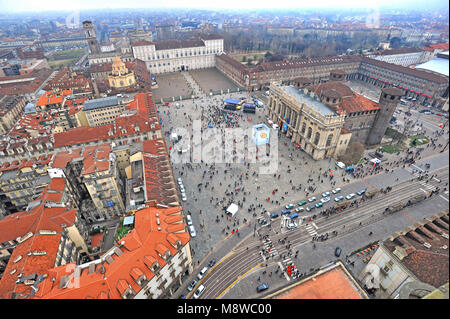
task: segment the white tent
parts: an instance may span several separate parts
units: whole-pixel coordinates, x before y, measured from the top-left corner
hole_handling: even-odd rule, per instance
[[[237,205],[233,203],[227,208],[227,214],[230,214],[232,217],[237,213],[238,209],[238,205]]]

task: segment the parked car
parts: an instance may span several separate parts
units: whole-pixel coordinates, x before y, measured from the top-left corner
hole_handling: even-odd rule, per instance
[[[337,194],[337,193],[341,192],[341,188],[335,188],[337,189],[333,189],[332,192],[333,194]]]
[[[342,196],[339,196],[334,199],[336,203],[337,202],[338,202],[344,199],[344,196],[340,195]]]
[[[208,266],[211,267],[212,267],[216,264],[216,260],[215,259],[211,259],[209,262]]]
[[[201,296],[205,289],[205,286],[204,285],[200,285],[198,289],[197,289],[193,295],[195,299],[197,299]]]
[[[322,197],[329,197],[330,196],[330,192],[324,192],[323,194],[322,192]]]
[[[355,197],[355,194],[353,193],[349,194],[345,197],[347,200],[350,200]]]
[[[316,201],[316,197],[312,197],[308,199],[309,202],[313,202]]]
[[[186,215],[187,225],[189,226],[193,225],[192,219],[191,215]]]
[[[315,205],[311,205],[306,208],[306,209],[308,212],[314,209],[315,207]]]
[[[327,203],[326,202],[330,201],[331,198],[328,196],[329,197],[325,197],[321,199],[322,204],[323,203]]]
[[[367,190],[363,189],[359,191],[358,190],[357,195],[362,196],[366,191]]]
[[[189,227],[189,231],[192,238],[196,237],[196,233],[195,229],[193,225],[190,225]]]
[[[292,204],[289,204],[284,207],[287,209],[291,209],[296,205]]]
[[[202,269],[197,276],[198,279],[201,280],[207,272],[208,271],[208,267],[204,266],[206,267],[202,268]]]
[[[180,185],[180,191],[181,193],[185,193],[185,189],[183,185]]]
[[[270,214],[270,217],[273,219],[279,217],[278,213],[274,212]]]
[[[295,212],[299,213],[304,211],[304,208],[300,207],[297,207],[295,210]]]
[[[319,208],[323,206],[323,203],[321,202],[319,202],[315,204],[315,207]]]
[[[182,178],[178,178],[177,180],[179,185],[182,185],[183,183]]]
[[[268,289],[269,288],[269,284],[265,283],[262,284],[258,286],[257,287],[256,289],[258,293],[259,293]]]
[[[305,200],[301,200],[303,201],[298,202],[298,206],[302,206],[306,204],[308,202]]]
[[[338,257],[339,257],[342,251],[340,247],[336,247],[335,252],[335,256]]]
[[[292,212],[289,210],[282,210],[282,215],[290,214]]]
[[[187,201],[187,198],[185,193],[182,193],[182,201]]]
[[[188,291],[190,292],[194,289],[198,282],[195,280],[193,280],[189,286],[187,288]]]

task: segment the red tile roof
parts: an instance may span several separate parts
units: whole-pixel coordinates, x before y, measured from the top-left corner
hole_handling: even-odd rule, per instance
[[[126,136],[140,133],[160,130],[160,124],[153,98],[152,93],[138,93],[132,102],[127,105],[127,109],[137,109],[137,114],[118,116],[113,124],[104,125],[95,127],[81,127],[73,128],[67,131],[54,134],[54,148],[72,145],[82,144],[105,139],[109,139],[121,136]]]
[[[33,293],[31,286],[21,282],[17,282],[19,275],[26,276],[34,274],[39,275],[44,275],[48,273],[48,270],[54,267],[60,242],[61,235],[64,225],[69,226],[75,222],[76,214],[76,210],[63,207],[45,208],[44,204],[49,201],[60,202],[63,192],[58,192],[64,179],[57,179],[48,185],[41,196],[37,200],[39,205],[28,211],[13,214],[6,217],[0,221],[0,242],[4,242],[15,239],[19,237],[25,238],[28,233],[33,234],[30,238],[18,243],[11,255],[3,276],[0,281],[0,298],[10,299],[14,297],[17,298],[27,298]],[[55,231],[55,234],[39,234],[43,231]],[[46,252],[34,255],[33,252]]]
[[[148,201],[155,201],[158,203],[169,205],[170,204],[179,203],[179,199],[177,193],[169,157],[164,139],[158,139],[154,140],[148,140],[143,142],[143,154],[144,176],[145,185],[146,189],[145,193]]]
[[[179,253],[174,246],[179,239],[182,248],[189,242],[190,236],[184,229],[183,218],[180,207],[163,208],[151,207],[135,212],[135,228],[118,242],[116,247],[111,250],[111,259],[103,263],[97,262],[92,262],[92,270],[89,266],[79,267],[81,271],[79,278],[74,277],[74,270],[66,266],[57,267],[49,271],[49,275],[47,279],[40,283],[36,298],[49,299],[83,299],[88,298],[101,299],[105,298],[116,299],[121,299],[124,292],[130,288],[136,293],[142,289],[136,281],[144,274],[147,280],[151,280],[156,275],[149,269],[156,261],[162,268],[167,264],[160,255],[161,252],[170,251],[171,255]],[[69,284],[67,288],[59,288],[61,280],[64,276],[69,276]],[[170,231],[171,226],[176,232]],[[173,218],[168,222],[169,217]]]

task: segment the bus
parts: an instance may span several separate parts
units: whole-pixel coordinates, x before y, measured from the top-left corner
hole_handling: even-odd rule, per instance
[[[256,106],[253,104],[244,103],[243,105],[244,109],[243,107],[243,112],[248,113],[255,113],[256,111]]]

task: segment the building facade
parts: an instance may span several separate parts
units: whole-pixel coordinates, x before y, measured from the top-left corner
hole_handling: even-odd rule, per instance
[[[136,83],[135,77],[133,72],[128,70],[128,69],[119,57],[116,57],[112,65],[112,69],[111,73],[108,77],[109,85],[111,88],[118,89],[126,88],[132,86]]]
[[[341,139],[341,131],[344,125],[344,115],[339,115],[332,109],[320,101],[316,94],[306,89],[300,90],[292,86],[285,86],[278,82],[271,85],[268,105],[266,109],[266,113],[270,120],[278,124],[282,132],[294,142],[299,144],[302,149],[316,160],[332,157],[336,157],[341,152],[340,148],[346,148],[350,138],[349,134],[344,134],[345,139]]]
[[[174,40],[158,42],[139,41],[132,44],[132,50],[134,58],[139,59],[146,62],[147,67],[151,74],[156,74],[205,68],[210,68],[215,66],[215,55],[223,53],[223,38],[215,35],[202,36],[199,40]]]
[[[361,56],[344,56],[300,59],[271,62],[265,62],[253,67],[248,67],[236,61],[224,53],[216,57],[216,67],[238,85],[249,90],[261,90],[267,88],[272,81],[282,81],[288,84],[300,76],[308,78],[314,84],[328,81],[333,70],[345,71],[347,80],[359,80],[380,88],[395,87],[401,89],[406,97],[416,98],[417,103],[424,105],[428,104],[440,108],[444,103],[449,94],[449,86],[448,77],[435,74]]]

